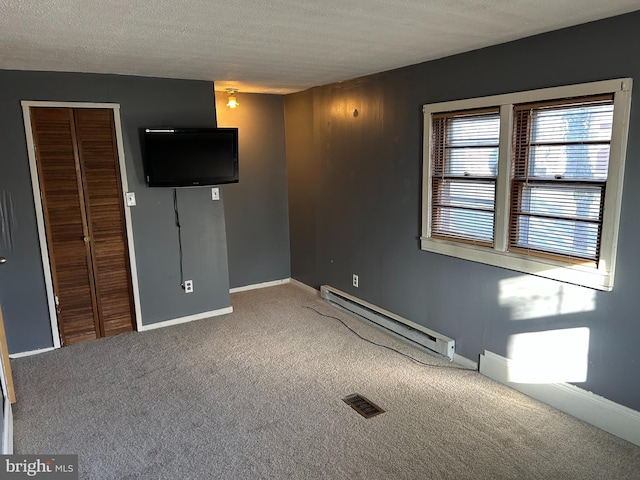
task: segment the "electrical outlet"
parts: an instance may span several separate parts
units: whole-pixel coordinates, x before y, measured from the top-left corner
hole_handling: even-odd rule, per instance
[[[193,291],[193,281],[191,280],[188,280],[184,281],[184,287],[185,293],[192,293]]]
[[[359,288],[359,280],[358,275],[354,274],[353,273],[352,281],[353,287]]]
[[[219,195],[219,187],[213,187],[211,190],[212,196],[212,200],[219,200],[220,196]]]

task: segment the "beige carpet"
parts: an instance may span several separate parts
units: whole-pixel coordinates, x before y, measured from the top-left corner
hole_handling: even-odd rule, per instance
[[[431,356],[330,305],[292,284],[231,295],[234,314],[142,333],[125,334],[12,361],[19,400],[14,409],[15,453],[79,453],[81,478],[102,479],[540,479],[640,479],[640,448],[555,410],[469,370],[451,368],[451,364]],[[357,391],[387,411],[371,419],[363,419],[340,398]],[[397,349],[433,366],[423,366],[391,351],[363,342],[338,322],[309,310],[307,306],[340,318],[365,337]]]

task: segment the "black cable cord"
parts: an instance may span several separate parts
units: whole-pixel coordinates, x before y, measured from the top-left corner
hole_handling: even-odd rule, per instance
[[[450,369],[468,371],[468,369],[462,367],[458,367],[438,365],[423,362],[409,355],[386,345],[380,344],[366,338],[361,335],[341,319],[334,316],[325,314],[309,306],[305,306],[305,308],[309,309],[322,316],[336,320],[359,338],[371,344],[389,350],[407,358],[419,364],[433,368]]]
[[[178,203],[177,196],[177,189],[174,187],[173,192],[174,208],[175,218],[175,222],[178,232],[179,255],[180,267],[180,287],[184,288],[183,260],[183,256],[181,234],[181,227],[179,217]]]

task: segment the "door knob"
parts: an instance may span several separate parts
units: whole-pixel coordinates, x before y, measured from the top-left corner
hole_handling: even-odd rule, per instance
[[[89,243],[90,239],[90,237],[88,236],[84,236],[83,240],[84,240],[85,243]]]
[[[1,257],[0,255],[0,265],[7,263],[5,262],[7,261],[5,257]]]

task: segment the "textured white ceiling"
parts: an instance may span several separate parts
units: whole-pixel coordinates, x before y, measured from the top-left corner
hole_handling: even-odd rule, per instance
[[[261,0],[228,1],[212,0],[0,0],[0,69],[89,72],[213,80],[217,89],[234,86],[245,92],[285,93],[438,58],[543,32],[640,9],[640,0]]]

